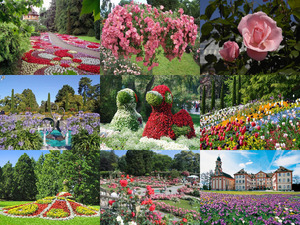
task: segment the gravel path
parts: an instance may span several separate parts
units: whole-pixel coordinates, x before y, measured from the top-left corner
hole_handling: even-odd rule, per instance
[[[55,34],[48,32],[50,40],[52,44],[63,48],[72,50],[86,54],[97,58],[100,58],[100,53],[98,52],[87,49],[81,48],[71,45],[67,44],[58,38]]]

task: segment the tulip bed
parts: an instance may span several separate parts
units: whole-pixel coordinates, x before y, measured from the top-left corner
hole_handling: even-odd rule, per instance
[[[37,128],[41,125],[41,121],[46,116],[39,114],[34,114],[26,111],[25,115],[18,114],[4,115],[0,115],[0,150],[40,150],[43,144],[42,138]],[[77,114],[64,119],[66,123],[66,127],[62,127],[62,132],[66,133],[67,131],[71,131],[72,137],[72,141],[75,140],[73,136],[81,134],[82,131],[84,131],[89,135],[99,136],[100,123],[100,119],[99,114],[95,113],[84,113],[81,111]],[[53,129],[48,127],[45,131],[46,133],[51,131]],[[54,114],[54,118],[58,116],[57,114]]]
[[[52,44],[47,33],[41,33],[41,37],[31,37],[30,41],[31,43],[32,49],[24,54],[22,58],[22,63],[21,74],[26,75],[45,75],[62,74],[71,71],[76,74],[81,75],[93,75],[100,74],[100,59],[78,52],[72,50],[64,49],[60,47],[52,45]]]
[[[100,52],[100,43],[91,42],[79,39],[77,37],[70,35],[55,33],[56,36],[64,42],[71,45],[78,47],[87,49]]]
[[[236,195],[215,193],[205,192],[201,192],[200,205],[200,217],[201,224],[251,224],[249,225],[258,224],[300,224],[300,195],[278,194],[254,195]]]
[[[276,101],[257,101],[242,105],[223,109],[215,112],[209,115],[204,115],[200,117],[200,150],[210,150],[214,149],[221,150],[236,150],[240,149],[247,150],[257,150],[270,149],[283,150],[287,149],[291,150],[300,148],[300,98],[295,101],[286,101],[282,100]]]
[[[38,217],[46,219],[55,220],[63,220],[72,219],[75,217],[95,217],[101,215],[98,209],[75,202],[75,201],[67,198],[71,196],[70,194],[66,197],[59,197],[55,196],[51,197],[47,197],[38,200],[32,203],[24,204],[22,205],[10,206],[3,208],[3,212],[0,211],[0,214],[11,217],[28,218]]]

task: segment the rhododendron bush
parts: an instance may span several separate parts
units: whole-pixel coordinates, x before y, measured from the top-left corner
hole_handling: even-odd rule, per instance
[[[148,66],[149,71],[154,67],[159,65],[155,57],[158,53],[158,49],[161,45],[163,47],[165,57],[169,59],[170,61],[176,57],[180,59],[189,43],[193,44],[194,46],[197,34],[197,26],[194,22],[194,18],[184,14],[183,9],[179,9],[178,12],[166,11],[164,12],[162,7],[158,9],[149,5],[137,4],[131,3],[123,7],[118,5],[116,7],[109,15],[102,30],[102,45],[106,48],[111,49],[116,58],[122,55],[127,58],[131,56],[132,54],[137,55],[136,60],[139,61],[144,61],[144,66]]]

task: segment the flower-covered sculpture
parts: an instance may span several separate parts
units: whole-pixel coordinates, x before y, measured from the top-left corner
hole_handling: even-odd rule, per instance
[[[184,108],[174,115],[173,115],[171,111],[173,100],[173,96],[170,90],[166,85],[160,85],[153,88],[153,90],[148,92],[146,96],[146,100],[152,107],[152,112],[147,122],[144,130],[143,135],[149,138],[159,139],[163,136],[167,136],[173,139],[175,139],[181,135],[187,136],[189,138],[195,137],[195,131],[193,125],[192,118]]]
[[[126,127],[134,131],[138,130],[139,127],[142,126],[142,118],[140,114],[136,111],[136,104],[138,100],[138,99],[134,91],[130,89],[126,88],[118,92],[116,101],[118,109],[113,118],[111,122],[112,126],[118,130],[121,130]]]

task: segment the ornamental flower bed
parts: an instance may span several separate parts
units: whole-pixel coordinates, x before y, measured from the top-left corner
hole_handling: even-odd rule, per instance
[[[300,218],[300,200],[299,195],[279,194],[253,195],[236,195],[201,192],[200,204],[201,224],[247,224],[251,225],[258,224],[299,224]]]
[[[170,61],[176,57],[180,59],[186,48],[190,42],[193,46],[195,43],[197,32],[197,26],[194,22],[194,18],[183,14],[184,13],[183,9],[179,9],[178,12],[167,11],[163,11],[163,6],[158,9],[150,5],[144,4],[139,5],[132,3],[124,6],[124,7],[117,5],[109,15],[105,22],[102,32],[102,45],[106,48],[112,50],[112,52],[117,58],[121,55],[126,58],[131,56],[132,54],[137,55],[136,60],[139,61],[144,61],[144,66],[148,66],[149,72],[154,67],[160,65],[155,59],[155,55],[159,47],[162,46],[165,55]]]
[[[90,217],[99,216],[100,214],[99,210],[95,208],[78,203],[65,197],[58,197],[59,193],[57,196],[51,197],[47,197],[40,199],[35,202],[27,204],[17,206],[13,206],[2,208],[3,212],[0,211],[0,214],[11,217],[30,218],[35,217],[39,217],[44,219],[57,220],[61,220],[72,219],[77,216],[82,217]],[[69,196],[67,192],[67,197]]]
[[[55,33],[56,36],[64,42],[71,45],[78,47],[95,51],[100,51],[100,43],[85,41],[86,40],[82,40],[77,37],[70,35]]]
[[[300,123],[299,119],[300,113],[300,98],[295,101],[273,101],[271,100],[266,102],[258,101],[235,107],[227,108],[213,113],[213,114],[200,117],[200,149],[218,149],[235,150],[240,149],[253,150],[274,149],[278,150],[293,149],[300,149]]]
[[[40,37],[31,37],[31,41],[32,49],[24,54],[22,58],[22,63],[21,74],[26,75],[49,75],[67,73],[67,71],[73,71],[73,73],[81,75],[93,75],[100,74],[100,59],[78,52],[71,50],[61,48],[57,46],[52,45],[50,41],[49,37],[47,33],[42,33]]]
[[[25,115],[21,114],[18,115],[18,121],[17,118],[17,114],[4,115],[0,115],[0,150],[40,150],[43,144],[43,140],[37,128],[40,126],[41,122],[44,117],[42,114],[26,112]],[[81,110],[79,113],[66,119],[65,119],[67,126],[61,131],[65,132],[70,131],[72,135],[78,135],[82,130],[87,132],[89,136],[90,135],[99,136],[100,122],[100,115],[96,113],[83,113]],[[49,128],[45,130],[46,133],[50,132],[51,128]],[[55,118],[58,115],[54,114]]]

